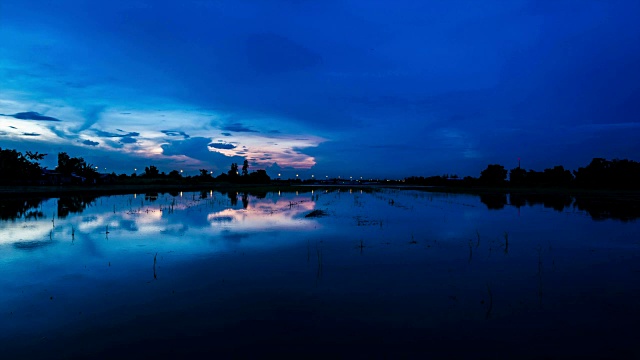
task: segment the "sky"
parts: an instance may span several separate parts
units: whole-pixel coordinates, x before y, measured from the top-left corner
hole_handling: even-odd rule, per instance
[[[503,1],[449,0],[445,1],[301,0],[162,1],[1,0],[0,13],[0,147],[49,154],[41,164],[54,169],[59,151],[84,159],[104,172],[141,173],[146,166],[155,165],[162,171],[181,170],[193,176],[202,168],[218,174],[247,159],[251,170],[264,169],[273,177],[287,177],[398,178],[447,174],[476,177],[489,164],[501,164],[509,169],[517,166],[519,157],[524,168],[539,170],[561,164],[570,170],[586,165],[595,157],[640,160],[640,8],[640,1],[607,0]]]

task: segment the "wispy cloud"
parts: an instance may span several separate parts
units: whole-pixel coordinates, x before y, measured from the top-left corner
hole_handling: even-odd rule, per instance
[[[99,137],[111,138],[128,137],[136,137],[140,135],[140,133],[136,132],[131,132],[124,134],[120,134],[99,130],[94,130],[95,134]]]
[[[171,137],[178,136],[183,136],[185,140],[186,139],[190,138],[190,135],[186,134],[184,131],[168,130],[162,130],[160,131],[168,136],[173,136]]]
[[[81,132],[88,129],[100,120],[100,117],[105,108],[102,104],[98,106],[92,106],[88,107],[85,111],[84,122],[78,127],[72,130],[77,133]]]
[[[259,132],[256,130],[254,130],[247,127],[242,124],[243,123],[236,123],[228,124],[222,127],[221,130],[236,132]]]
[[[37,112],[31,111],[27,111],[29,112],[21,112],[9,115],[5,114],[0,114],[0,115],[10,117],[21,120],[47,121],[59,122],[62,120],[52,117],[43,115]]]

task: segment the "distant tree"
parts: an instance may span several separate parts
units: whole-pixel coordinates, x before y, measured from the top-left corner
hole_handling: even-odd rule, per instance
[[[496,164],[492,164],[487,166],[487,168],[481,172],[480,181],[485,185],[501,185],[505,182],[507,175],[507,171],[502,165]]]
[[[621,160],[615,159],[611,161],[601,158],[594,158],[589,165],[585,167],[581,167],[576,171],[574,171],[576,185],[581,187],[604,188],[640,188],[640,163],[630,160]]]
[[[248,175],[248,171],[249,165],[248,161],[245,158],[242,168],[242,174],[243,176],[247,176]]]
[[[510,170],[509,180],[511,185],[518,186],[525,185],[526,183],[526,179],[527,171],[519,167]]]
[[[39,164],[34,160],[40,160],[47,154],[41,154],[34,157],[27,154],[27,156],[15,150],[4,149],[0,148],[0,182],[5,183],[27,183],[39,180],[42,171]]]
[[[550,186],[561,187],[566,187],[572,184],[573,179],[573,175],[569,170],[565,170],[563,166],[555,166],[554,168],[546,169],[544,171],[544,185]]]
[[[169,172],[168,177],[171,179],[178,180],[176,179],[181,179],[182,177],[181,173],[177,170],[171,170],[173,171]]]
[[[233,178],[238,176],[238,167],[237,163],[232,163],[231,166],[230,170],[228,172],[229,177]]]
[[[211,176],[210,172],[205,169],[200,169],[200,174],[196,177],[195,177],[197,181],[204,182],[208,182],[213,181],[213,177]]]
[[[30,151],[26,151],[25,153],[25,157],[32,161],[38,161],[43,160],[46,155],[47,157],[47,154],[41,154],[38,152],[33,153]]]
[[[66,176],[73,176],[73,175],[85,178],[85,181],[91,182],[95,182],[100,176],[96,169],[91,164],[87,164],[82,157],[71,157],[65,152],[59,152],[58,155],[58,164],[55,170]]]
[[[145,167],[143,176],[146,177],[150,178],[154,178],[159,176],[159,171],[156,166],[150,165],[152,166],[146,167]]]
[[[271,182],[270,178],[266,172],[265,170],[261,169],[254,172],[253,172],[248,175],[249,181],[250,183],[259,184],[267,184]]]

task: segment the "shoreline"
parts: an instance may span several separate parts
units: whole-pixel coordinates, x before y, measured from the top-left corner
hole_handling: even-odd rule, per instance
[[[203,183],[199,184],[122,184],[87,186],[0,186],[0,198],[57,197],[68,195],[119,195],[150,192],[197,191],[209,191],[226,192],[230,191],[247,192],[298,191],[308,191],[315,188],[326,189],[347,188],[412,190],[441,193],[469,194],[473,195],[490,194],[521,194],[594,197],[640,202],[640,191],[636,190],[582,189],[547,188],[514,188],[502,187],[498,188],[484,187],[450,187],[403,185],[365,184],[242,184],[219,183]]]

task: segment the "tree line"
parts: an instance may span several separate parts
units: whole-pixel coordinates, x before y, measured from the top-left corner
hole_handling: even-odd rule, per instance
[[[202,168],[197,176],[183,176],[181,171],[173,170],[168,173],[162,172],[154,165],[147,166],[142,174],[117,174],[113,172],[109,174],[101,174],[92,164],[88,163],[81,157],[72,157],[65,152],[57,153],[57,165],[53,171],[43,167],[39,164],[47,154],[35,153],[28,151],[24,153],[14,150],[0,148],[0,184],[5,185],[69,185],[116,183],[192,183],[215,182],[226,182],[244,184],[268,184],[270,179],[265,170],[257,170],[249,173],[249,163],[245,159],[240,173],[237,163],[232,163],[229,171],[214,177],[212,172]]]
[[[58,163],[53,171],[41,167],[39,162],[48,154],[35,153],[28,151],[23,154],[15,150],[0,148],[0,184],[6,185],[87,184],[114,183],[194,183],[221,182],[243,184],[268,184],[271,180],[265,170],[249,171],[249,165],[246,159],[240,168],[237,163],[232,163],[229,170],[214,177],[212,172],[202,168],[197,176],[183,176],[181,171],[173,170],[168,173],[162,172],[154,165],[146,166],[142,174],[100,174],[94,166],[88,163],[81,157],[71,157],[65,151],[57,154]],[[455,187],[541,187],[607,189],[640,189],[640,163],[630,160],[594,158],[587,166],[571,171],[560,165],[540,171],[518,167],[508,170],[500,164],[489,164],[477,178],[468,176],[463,178],[448,175],[424,177],[412,176],[404,179],[404,183],[410,185],[444,186]]]
[[[640,189],[640,163],[632,160],[622,159],[607,160],[602,158],[595,158],[587,165],[571,172],[560,165],[545,169],[542,171],[528,170],[518,167],[508,170],[500,164],[489,164],[486,169],[482,170],[478,178],[470,177],[459,178],[455,176],[407,177],[405,183],[414,185],[466,187],[543,187],[566,188],[605,189]]]

